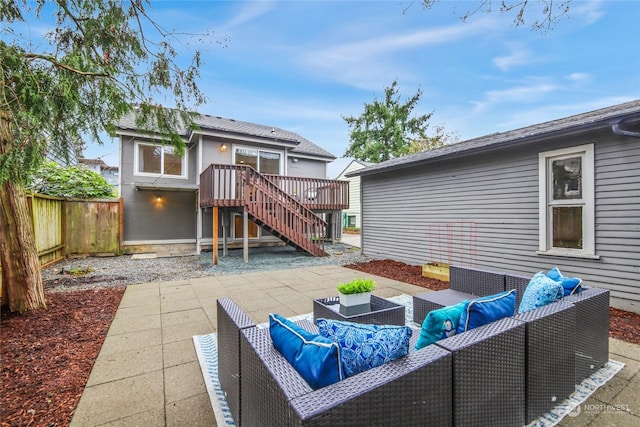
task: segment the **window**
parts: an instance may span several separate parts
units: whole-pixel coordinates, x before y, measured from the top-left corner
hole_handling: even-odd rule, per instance
[[[539,253],[544,254],[585,257],[595,257],[594,188],[594,163],[593,144],[581,146],[547,152],[539,153],[540,201]]]
[[[235,163],[238,164],[249,165],[261,173],[279,175],[281,170],[281,153],[248,148],[238,147],[235,150]]]
[[[186,159],[187,153],[181,158],[176,155],[174,147],[143,143],[136,143],[135,154],[136,174],[145,175],[168,175],[174,177],[186,178]]]

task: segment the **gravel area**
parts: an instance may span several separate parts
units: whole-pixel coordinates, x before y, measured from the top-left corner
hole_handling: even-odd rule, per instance
[[[341,243],[325,244],[325,251],[329,253],[329,257],[314,257],[297,251],[289,246],[257,248],[249,248],[249,263],[244,262],[242,249],[229,250],[226,257],[219,256],[219,265],[213,266],[211,252],[204,252],[198,255],[136,259],[129,255],[114,257],[94,257],[72,258],[61,261],[43,269],[43,277],[45,289],[60,291],[72,289],[84,289],[98,287],[112,287],[151,282],[179,280],[203,277],[246,273],[259,271],[288,269],[308,266],[329,265],[343,265],[366,262],[373,260],[362,255],[360,248]]]

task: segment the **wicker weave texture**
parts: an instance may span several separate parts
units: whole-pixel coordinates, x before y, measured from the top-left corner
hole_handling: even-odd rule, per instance
[[[575,389],[574,373],[575,369],[575,321],[576,310],[574,305],[561,302],[558,302],[518,315],[515,318],[526,323],[526,402],[527,424],[539,417],[567,398]]]
[[[523,295],[525,290],[531,279],[530,277],[506,274],[505,279],[505,290],[516,289],[516,308],[519,307]]]
[[[218,356],[219,379],[221,386],[227,395],[226,399],[235,421],[240,424],[241,403],[240,350],[240,330],[255,325],[253,321],[238,307],[232,299],[228,298],[217,299]]]
[[[457,266],[450,266],[450,288],[455,290],[479,296],[486,296],[505,291],[505,273],[487,271],[474,268]]]
[[[525,324],[513,318],[506,318],[440,341],[436,344],[453,353],[453,385],[454,425],[461,426],[475,425],[480,426],[519,426],[525,423]]]
[[[608,361],[609,353],[609,291],[601,288],[588,288],[578,294],[565,297],[562,301],[575,304],[576,308],[576,326],[575,330],[576,348],[576,375],[575,382],[579,383],[599,369]]]
[[[347,321],[365,324],[390,325],[405,325],[405,309],[404,305],[398,304],[383,298],[371,294],[371,312],[356,315],[346,316],[329,307],[331,306],[335,307],[339,306],[339,296],[332,297],[314,300],[313,305],[314,320],[320,318]]]
[[[243,330],[242,353],[243,392],[242,413],[243,425],[256,426],[347,425],[363,426],[378,425],[451,425],[452,414],[451,397],[451,356],[449,352],[435,346],[430,347],[323,388],[313,391],[272,345],[267,331],[254,328]]]
[[[476,297],[473,295],[451,289],[446,289],[444,290],[424,293],[413,296],[413,321],[419,324],[423,322],[428,313],[437,309],[456,304],[466,299],[472,299]]]

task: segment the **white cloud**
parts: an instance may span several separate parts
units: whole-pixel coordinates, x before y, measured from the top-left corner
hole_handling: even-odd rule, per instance
[[[581,72],[575,72],[566,76],[566,79],[578,86],[582,86],[591,82],[592,78],[590,74]]]
[[[593,0],[589,1],[572,1],[569,12],[570,16],[584,19],[588,25],[590,25],[598,21],[604,15],[604,11],[602,9],[603,2],[600,0]]]
[[[489,90],[484,92],[484,99],[480,101],[471,101],[476,106],[475,111],[479,112],[493,106],[508,103],[530,103],[538,100],[545,96],[558,90],[558,86],[552,83],[543,81],[536,79],[529,84],[521,85],[505,89],[497,90]]]
[[[530,50],[519,45],[510,47],[511,52],[507,55],[497,57],[493,59],[494,64],[501,70],[506,72],[513,68],[522,66],[537,62],[536,57]]]
[[[327,47],[307,47],[300,56],[299,61],[301,66],[315,73],[324,75],[353,86],[363,88],[371,88],[370,84],[375,82],[374,88],[379,89],[378,81],[388,82],[390,78],[399,77],[406,72],[401,64],[392,60],[394,54],[433,45],[443,45],[484,34],[491,30],[496,30],[494,20],[488,18],[465,24],[457,23],[453,25],[396,34],[391,33],[350,43],[337,44]]]
[[[231,28],[244,24],[260,17],[276,7],[275,2],[267,1],[258,1],[256,2],[243,2],[244,5],[236,16],[222,26],[221,31],[227,31]]]

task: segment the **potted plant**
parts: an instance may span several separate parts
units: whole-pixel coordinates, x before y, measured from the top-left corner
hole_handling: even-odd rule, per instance
[[[365,305],[370,304],[371,292],[376,288],[376,283],[371,279],[356,278],[348,282],[338,284],[337,288],[339,292],[340,301],[340,305],[346,307]]]

